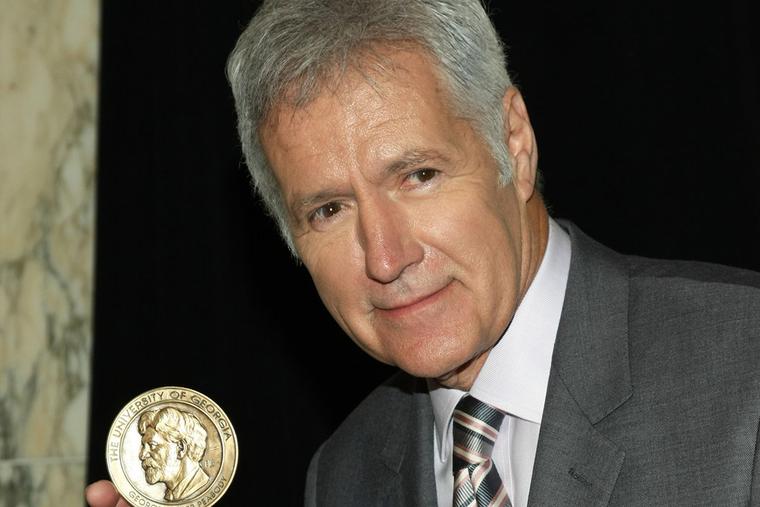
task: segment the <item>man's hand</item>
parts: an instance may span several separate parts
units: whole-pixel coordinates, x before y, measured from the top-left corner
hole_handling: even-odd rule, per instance
[[[111,482],[105,480],[101,480],[88,486],[85,491],[86,502],[92,507],[130,507],[130,504],[120,496]]]

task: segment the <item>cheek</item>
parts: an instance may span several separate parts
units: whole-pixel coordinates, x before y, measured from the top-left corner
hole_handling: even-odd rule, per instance
[[[333,241],[328,245],[312,251],[307,255],[303,257],[303,261],[308,270],[322,302],[326,308],[342,328],[346,329],[345,318],[362,308],[365,300],[366,292],[366,277],[364,273],[363,260],[357,252],[356,246],[346,240],[340,243]]]
[[[164,458],[164,463],[166,467],[170,469],[176,467],[179,462],[179,459],[177,455],[177,450],[176,448],[167,452]]]
[[[519,285],[521,258],[521,244],[519,212],[512,199],[498,192],[484,192],[475,196],[469,195],[467,199],[451,200],[455,203],[439,210],[436,214],[426,213],[428,222],[422,226],[434,248],[443,253],[456,271],[455,275],[471,291],[476,303],[476,312],[480,314],[487,332],[502,331],[515,305]]]
[[[473,274],[480,274],[494,282],[493,269],[509,269],[519,265],[520,239],[519,211],[495,191],[484,195],[461,195],[454,199],[449,199],[446,206],[430,206],[424,213],[424,220],[419,222],[419,231],[427,237],[426,241]]]
[[[369,302],[370,282],[365,273],[363,253],[357,243],[347,242],[339,247],[334,244],[335,252],[343,252],[343,255],[312,255],[303,259],[323,304],[339,326],[363,351],[379,361],[389,363],[389,359],[372,323],[372,307]],[[327,250],[321,249],[322,254]]]

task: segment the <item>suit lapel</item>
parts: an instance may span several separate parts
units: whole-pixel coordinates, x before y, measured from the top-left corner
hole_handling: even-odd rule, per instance
[[[600,434],[579,409],[578,405],[557,374],[553,371],[551,377],[532,478],[528,504],[532,506],[563,505],[602,506],[607,505],[624,460],[624,451]]]
[[[386,467],[381,473],[385,476],[385,493],[380,496],[379,506],[435,506],[437,501],[433,460],[433,418],[432,407],[424,380],[413,379],[414,384],[409,397],[409,401],[399,413],[396,419],[397,423],[393,428],[389,428],[385,446],[380,453],[380,458]]]
[[[626,265],[619,255],[594,242],[570,224],[562,223],[570,232],[572,244],[572,258],[565,299],[556,342],[529,497],[529,505],[606,505],[624,461],[624,451],[599,432],[594,426],[624,403],[632,394],[628,356],[628,277]]]

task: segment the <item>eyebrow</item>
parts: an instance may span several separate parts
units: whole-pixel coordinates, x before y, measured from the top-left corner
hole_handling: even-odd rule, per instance
[[[386,176],[397,174],[411,167],[416,166],[435,160],[448,162],[448,159],[438,152],[434,150],[411,150],[406,152],[397,160],[388,165],[385,170]]]
[[[387,165],[383,172],[383,179],[398,174],[412,167],[436,160],[448,163],[449,159],[437,151],[433,150],[419,150],[413,149],[405,152],[397,159]],[[328,202],[335,197],[344,193],[336,187],[324,189],[317,193],[308,195],[302,198],[296,198],[291,202],[291,206],[295,219],[300,222],[300,213],[304,208],[308,208],[317,202]]]

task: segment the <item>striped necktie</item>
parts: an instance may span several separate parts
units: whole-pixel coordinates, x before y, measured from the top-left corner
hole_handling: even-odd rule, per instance
[[[505,413],[466,394],[458,403],[453,414],[453,439],[454,445],[453,456],[454,492],[453,507],[512,507],[509,498],[491,458],[494,443]]]

